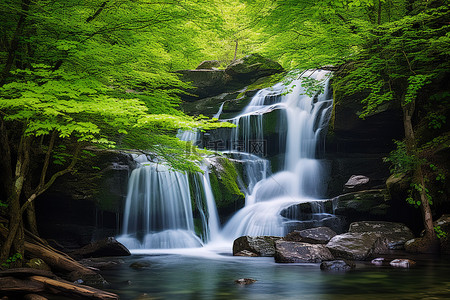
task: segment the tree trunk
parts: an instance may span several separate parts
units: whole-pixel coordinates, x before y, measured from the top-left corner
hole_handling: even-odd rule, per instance
[[[235,61],[237,57],[238,47],[238,39],[236,39],[235,42],[235,48],[233,61]]]
[[[436,235],[434,229],[432,214],[430,204],[426,192],[425,182],[423,173],[422,168],[419,163],[414,171],[413,182],[421,187],[418,192],[419,192],[420,202],[420,207],[422,212],[424,228],[425,228],[425,239],[429,241],[430,245],[436,241]],[[406,147],[408,155],[415,155],[417,151],[415,136],[413,127],[412,122],[412,118],[415,108],[415,103],[414,101],[403,106],[403,122],[404,126]]]
[[[382,6],[381,0],[378,0],[378,13],[377,24],[379,25],[381,24],[381,20]]]

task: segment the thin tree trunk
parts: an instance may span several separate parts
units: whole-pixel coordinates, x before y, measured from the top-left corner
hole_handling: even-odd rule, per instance
[[[4,69],[3,68],[2,75],[0,81],[0,85],[3,85],[5,83],[15,59],[17,50],[19,46],[20,41],[20,37],[22,34],[26,19],[26,13],[28,12],[31,0],[22,0],[20,16],[12,39],[10,43],[9,48],[8,54]]]
[[[236,39],[235,42],[235,48],[233,61],[235,61],[237,57],[238,45],[238,39]]]
[[[381,20],[382,6],[381,0],[378,0],[378,15],[377,24],[379,25],[381,24]]]
[[[428,240],[432,241],[436,239],[433,222],[431,209],[426,192],[425,182],[423,173],[422,168],[419,163],[414,172],[413,181],[416,184],[420,185],[419,193],[420,197],[420,205],[422,212],[425,231],[425,236]],[[405,135],[405,139],[407,151],[407,155],[412,155],[416,154],[416,145],[415,136],[412,123],[412,118],[415,108],[415,103],[414,101],[410,103],[403,106],[403,120]]]

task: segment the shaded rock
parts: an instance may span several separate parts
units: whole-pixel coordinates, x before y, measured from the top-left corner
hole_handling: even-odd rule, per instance
[[[384,263],[385,259],[383,258],[376,258],[372,260],[371,263],[375,265],[382,265]]]
[[[358,233],[370,232],[379,233],[383,237],[387,239],[389,249],[393,250],[404,249],[405,242],[415,237],[414,236],[411,230],[405,225],[401,223],[378,221],[363,221],[361,222],[355,222],[350,225],[349,232]]]
[[[219,94],[230,90],[228,86],[232,78],[229,75],[225,74],[225,70],[199,69],[194,70],[182,70],[175,72],[181,75],[181,80],[192,84],[195,90],[189,91],[199,97],[187,96],[183,96],[183,100],[194,101],[197,99],[214,96]]]
[[[368,259],[371,255],[385,253],[388,249],[387,240],[381,237],[381,235],[376,233],[347,233],[345,234],[334,236],[326,246],[330,251],[336,258],[340,258],[354,260],[364,260]]]
[[[130,268],[137,270],[143,269],[147,269],[151,267],[151,263],[147,261],[139,261],[132,263],[130,266]]]
[[[268,76],[274,74],[279,73],[284,71],[281,65],[274,61],[264,57],[259,54],[251,54],[244,57],[233,62],[226,68],[225,72],[229,75],[237,78],[241,78],[250,76],[260,78],[258,77]]]
[[[313,228],[300,231],[295,231],[290,233],[283,238],[287,241],[302,242],[314,244],[327,244],[331,238],[338,234],[328,227],[316,227],[318,228]]]
[[[349,261],[343,260],[334,260],[332,261],[325,261],[321,263],[320,268],[321,270],[326,271],[347,271],[355,268],[355,264]]]
[[[252,257],[258,257],[258,255],[257,254],[247,250],[243,250],[233,255],[235,256]]]
[[[378,190],[357,191],[359,192],[350,193],[338,196],[333,199],[335,202],[335,214],[343,216],[350,222],[366,220],[382,220],[386,219],[390,205],[388,196],[386,190],[382,189],[376,189]]]
[[[233,244],[233,255],[242,251],[245,250],[255,253],[259,256],[268,257],[274,256],[275,252],[275,241],[281,239],[281,237],[265,236],[258,236],[254,237],[248,236],[243,236],[236,239]]]
[[[256,282],[257,280],[250,278],[240,278],[242,279],[238,279],[234,281],[234,282],[238,284],[245,285],[251,284]]]
[[[42,270],[51,271],[51,269],[42,259],[38,258],[33,258],[28,262],[26,264],[27,266],[34,269]]]
[[[80,249],[74,251],[70,254],[74,257],[82,257],[86,258],[91,257],[97,257],[120,256],[127,256],[132,255],[127,248],[119,242],[113,237],[109,237],[104,239],[94,242]]]
[[[367,189],[370,179],[367,177],[363,175],[352,175],[344,185],[344,192],[348,192],[359,191]]]
[[[334,259],[333,255],[330,252],[325,246],[317,244],[311,244],[299,242],[293,242],[287,241],[279,240],[275,242],[275,262],[280,263],[316,263],[321,262],[325,260],[330,260]]]
[[[207,60],[203,61],[198,65],[196,69],[211,69],[220,67],[220,62],[217,60]]]
[[[450,254],[450,214],[444,214],[446,215],[442,215],[439,219],[434,222],[434,227],[439,231],[440,235],[439,239],[440,243],[440,250],[441,254]]]
[[[78,271],[73,271],[63,277],[72,282],[80,282],[86,285],[92,286],[103,287],[108,286],[109,284],[100,274],[96,273],[85,273]]]
[[[104,260],[86,259],[82,259],[84,260],[80,260],[79,263],[85,266],[91,268],[100,269],[105,269],[115,267],[125,262],[122,260]]]
[[[404,247],[407,252],[414,253],[438,253],[439,251],[440,244],[438,239],[431,240],[424,237],[418,237],[420,238],[415,238],[408,241],[404,244]]]
[[[396,259],[390,262],[390,264],[391,266],[404,268],[408,268],[416,264],[416,262],[408,259]]]

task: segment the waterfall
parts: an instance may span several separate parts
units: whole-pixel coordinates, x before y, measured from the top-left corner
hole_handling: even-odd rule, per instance
[[[285,144],[279,147],[285,149],[284,158],[284,164],[279,171],[272,175],[266,174],[247,191],[245,207],[236,213],[224,227],[223,236],[230,238],[234,238],[244,235],[270,235],[283,236],[289,226],[290,220],[281,213],[293,204],[323,202],[319,199],[323,192],[323,172],[321,163],[316,157],[316,149],[327,125],[331,113],[332,101],[328,86],[329,82],[328,78],[329,72],[316,70],[304,72],[301,77],[294,81],[288,86],[280,83],[270,88],[259,91],[244,110],[231,121],[239,127],[233,129],[231,139],[232,143],[242,145],[242,151],[249,152],[251,141],[264,141],[263,118],[269,113],[275,110],[280,110],[281,123],[286,125],[286,136],[284,140]],[[324,82],[324,92],[318,93],[312,97],[307,95],[305,88],[301,84],[304,77],[310,77]]]

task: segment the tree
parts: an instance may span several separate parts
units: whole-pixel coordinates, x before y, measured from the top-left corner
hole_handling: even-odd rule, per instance
[[[23,256],[24,223],[23,214],[28,211],[30,229],[35,230],[33,204],[36,198],[47,190],[57,178],[74,170],[77,161],[83,158],[86,146],[110,147],[128,145],[151,150],[173,163],[174,167],[181,169],[196,169],[194,161],[199,159],[184,142],[175,139],[176,129],[206,128],[227,125],[189,117],[175,109],[180,101],[178,95],[187,86],[169,71],[178,66],[182,60],[171,60],[175,57],[190,56],[194,47],[179,34],[187,29],[187,24],[194,19],[212,18],[203,1],[129,1],[125,0],[95,1],[45,1],[13,0],[0,3],[1,14],[10,18],[2,18],[0,25],[3,34],[0,45],[1,78],[0,89],[0,162],[3,187],[0,198],[7,206],[9,222],[8,234],[0,250],[0,261],[17,252]],[[132,141],[123,137],[138,134],[142,137]]]
[[[340,1],[330,0],[316,1],[313,5],[306,1],[275,0],[276,7],[265,21],[266,30],[273,35],[265,46],[265,53],[281,60],[286,68],[315,68],[325,65],[344,65],[347,69],[334,79],[335,88],[344,88],[346,93],[362,92],[368,96],[362,100],[367,109],[360,117],[366,116],[388,101],[394,101],[402,107],[405,133],[405,154],[416,162],[410,166],[413,181],[410,201],[421,207],[426,235],[418,250],[426,251],[435,241],[435,235],[426,178],[421,163],[414,124],[418,99],[429,101],[433,92],[428,87],[444,82],[449,74],[449,12],[448,1],[408,1],[354,0]]]

